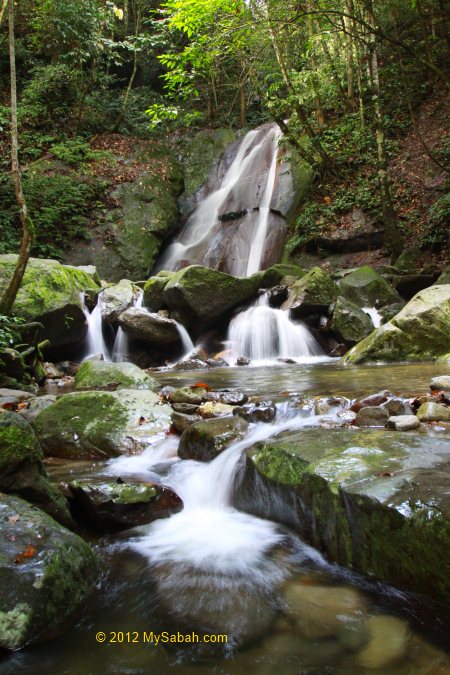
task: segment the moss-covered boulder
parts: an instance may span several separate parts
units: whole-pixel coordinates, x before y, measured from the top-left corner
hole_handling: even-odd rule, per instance
[[[262,283],[262,287],[269,288],[276,286],[281,282],[283,278],[288,277],[296,279],[299,279],[308,273],[303,269],[296,265],[283,263],[279,263],[271,266],[263,272]]]
[[[186,317],[192,327],[198,329],[213,325],[217,320],[226,316],[234,307],[254,298],[262,282],[260,273],[247,278],[241,278],[198,265],[192,265],[177,272],[169,281],[165,287],[163,295],[165,303],[171,310],[179,312]]]
[[[49,481],[43,465],[43,453],[35,434],[29,423],[20,414],[9,412],[0,412],[0,491],[16,494],[39,507],[48,513],[59,522],[70,527],[73,523],[66,500],[63,496]]]
[[[160,271],[157,275],[152,277],[145,283],[144,290],[144,306],[153,312],[157,312],[161,309],[165,307],[164,294],[164,289],[168,282],[173,276],[175,272]]]
[[[183,164],[184,172],[185,192],[183,196],[183,200],[188,200],[189,196],[196,192],[206,182],[213,167],[221,157],[226,147],[235,140],[235,131],[229,128],[221,128],[212,130],[203,130],[196,134],[187,146],[183,154]]]
[[[447,439],[412,431],[406,432],[354,428],[349,430],[335,429],[306,429],[254,446],[246,451],[244,470],[238,473],[233,502],[237,507],[261,517],[278,521],[294,529],[308,542],[323,552],[333,561],[407,589],[430,595],[447,604],[450,599],[450,559],[442,554],[450,546],[450,501],[448,495],[447,477],[450,460],[450,447]]]
[[[442,272],[435,283],[437,285],[446,285],[450,284],[450,267],[446,267]]]
[[[282,307],[285,310],[290,310],[291,314],[296,317],[301,317],[311,313],[323,312],[336,300],[339,294],[339,289],[330,276],[323,271],[320,267],[313,267],[310,271],[292,285],[289,288],[288,298]]]
[[[35,429],[44,452],[51,456],[78,459],[86,459],[90,458],[105,459],[114,456],[141,451],[151,443],[163,436],[170,428],[171,407],[160,403],[159,395],[149,391],[121,389],[115,392],[76,392],[62,396],[52,405],[38,415],[35,421]]]
[[[167,317],[163,316],[156,313],[152,313],[145,309],[133,307],[122,313],[119,319],[119,326],[129,335],[144,342],[161,347],[181,343],[181,338],[176,322]]]
[[[443,357],[450,354],[450,285],[436,285],[420,292],[390,321],[376,330],[350,350],[344,357],[344,363],[359,363],[367,361],[397,361],[401,360],[418,361]]]
[[[207,419],[195,423],[189,426],[182,434],[178,451],[178,455],[183,459],[193,459],[199,461],[210,461],[213,459],[235,441],[243,438],[248,428],[248,423],[240,417],[227,417]]]
[[[98,291],[100,287],[99,280],[95,272],[63,265],[54,260],[32,258],[29,262],[13,308],[15,314],[29,321],[40,321],[44,327],[38,334],[40,340],[49,339],[52,347],[76,343],[84,338],[86,331],[85,317],[79,293],[87,291]],[[16,255],[0,255],[0,297],[7,286],[12,276],[17,259]]]
[[[363,266],[343,277],[339,282],[340,294],[361,307],[372,307],[376,305],[379,307],[395,303],[402,302],[402,299],[392,286],[379,274],[372,268],[368,266]]]
[[[79,368],[75,376],[74,384],[76,389],[114,388],[119,389],[157,390],[161,387],[158,382],[137,366],[132,363],[126,362],[114,363],[92,360],[94,361],[85,361]]]
[[[101,531],[113,530],[136,526],[148,523],[160,518],[167,517],[183,509],[183,503],[173,490],[156,483],[148,483],[126,482],[119,480],[114,482],[78,480],[69,483],[69,489],[78,514],[84,517],[90,525]]]
[[[108,287],[103,290],[99,299],[101,306],[101,313],[103,320],[107,323],[116,323],[121,313],[126,310],[134,304],[136,293],[138,290],[128,279],[122,279],[119,283]]]
[[[361,340],[374,330],[374,327],[370,316],[364,312],[354,303],[339,295],[334,307],[331,324],[331,329],[343,340],[351,344],[355,344]]]
[[[65,621],[82,606],[94,584],[100,568],[99,562],[92,548],[78,536],[56,523],[50,516],[17,497],[0,493],[0,586],[0,649],[15,650],[51,637],[60,630]]]

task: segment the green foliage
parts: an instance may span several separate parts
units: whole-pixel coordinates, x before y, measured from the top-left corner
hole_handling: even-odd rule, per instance
[[[61,126],[72,115],[74,106],[78,100],[81,83],[82,75],[68,65],[59,63],[59,64],[44,65],[36,66],[32,72],[32,78],[25,87],[20,100],[19,111],[19,124],[40,127],[55,125]]]
[[[441,248],[450,244],[450,233],[448,225],[450,221],[450,192],[441,197],[433,204],[429,210],[429,224],[422,238],[422,243],[426,245],[430,245],[434,248]]]
[[[67,139],[63,142],[52,145],[49,152],[56,158],[73,166],[79,168],[87,163],[103,159],[112,159],[112,154],[104,151],[100,151],[92,150],[88,142],[81,137]]]
[[[19,327],[24,323],[24,319],[20,317],[0,315],[0,350],[4,348],[12,348],[20,343],[21,339]]]

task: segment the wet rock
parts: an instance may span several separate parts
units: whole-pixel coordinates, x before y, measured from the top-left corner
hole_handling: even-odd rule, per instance
[[[263,287],[270,288],[276,287],[281,282],[284,277],[291,277],[295,280],[300,278],[306,275],[307,271],[297,265],[280,263],[271,266],[263,272]]]
[[[244,407],[239,406],[234,408],[233,413],[249,422],[255,423],[256,422],[263,422],[268,423],[273,421],[276,416],[276,406],[272,404],[258,403],[256,404],[248,405]]]
[[[355,424],[360,427],[384,427],[388,421],[389,415],[386,410],[378,406],[370,406],[368,407],[364,407],[359,410],[356,417]]]
[[[250,365],[251,361],[249,358],[245,357],[238,357],[236,361],[236,365],[239,366],[245,366]]]
[[[40,412],[44,410],[55,402],[57,397],[53,395],[45,395],[30,399],[26,402],[26,406],[17,411],[24,419],[32,425],[37,416]]]
[[[197,404],[181,403],[173,403],[172,405],[173,411],[181,413],[187,415],[191,415],[196,413],[198,406]]]
[[[375,406],[379,406],[387,401],[390,395],[390,391],[384,390],[371,395],[365,397],[354,402],[350,408],[352,411],[357,413],[360,409],[364,407]]]
[[[188,427],[184,432],[181,438],[178,452],[180,459],[193,459],[199,461],[209,461],[213,459],[235,441],[242,439],[245,435],[248,426],[247,422],[239,417],[224,417],[219,418],[203,420]]]
[[[34,394],[28,391],[24,391],[15,389],[4,388],[0,388],[0,399],[3,398],[14,399],[17,403],[25,401],[30,399],[34,397]]]
[[[178,371],[199,370],[203,370],[208,368],[208,363],[200,358],[191,358],[182,360],[173,365],[172,370]]]
[[[54,521],[50,516],[17,497],[0,494],[0,531],[5,535],[0,538],[0,558],[2,562],[0,569],[0,649],[15,650],[50,637],[60,630],[65,620],[84,603],[96,580],[100,567],[99,561],[91,547],[79,537]]]
[[[421,405],[417,412],[417,416],[421,422],[431,422],[435,421],[450,422],[450,408],[440,403],[428,402]]]
[[[46,379],[58,379],[63,377],[64,375],[63,371],[58,368],[55,364],[47,362],[44,362],[43,366],[45,374]]]
[[[75,376],[74,384],[76,390],[85,390],[99,388],[129,389],[148,390],[156,390],[160,388],[159,383],[136,365],[128,362],[112,363],[101,361],[85,361],[78,370]]]
[[[151,313],[147,310],[143,308],[132,307],[121,314],[119,318],[119,326],[128,334],[135,338],[156,346],[163,346],[181,343],[180,334],[176,324],[173,320],[156,313]]]
[[[94,391],[67,393],[36,417],[35,427],[38,438],[46,455],[71,459],[107,459],[111,457],[141,451],[169,430],[172,410],[168,405],[162,404],[158,395],[149,390],[132,390],[122,389],[114,392]]]
[[[402,302],[403,303],[394,303],[380,308],[379,313],[382,318],[382,323],[386,323],[392,319],[402,310],[406,303]]]
[[[113,482],[78,480],[70,483],[69,487],[77,513],[81,514],[92,526],[101,531],[113,530],[136,526],[151,522],[157,519],[167,517],[183,509],[183,503],[176,493],[171,489],[155,483],[124,482],[120,480]]]
[[[368,645],[361,651],[357,654],[357,660],[362,667],[373,669],[378,669],[387,668],[402,658],[407,654],[410,631],[407,623],[399,618],[388,615],[379,615],[368,618],[366,625],[370,635],[370,640]]]
[[[409,401],[400,398],[394,397],[389,399],[384,403],[380,404],[382,408],[386,409],[390,416],[407,416],[412,414],[412,410]]]
[[[204,397],[204,400],[209,401],[214,401],[218,402],[232,406],[241,405],[245,404],[248,400],[248,396],[242,392],[238,391],[213,391],[211,392],[207,392]]]
[[[170,392],[168,396],[168,400],[172,403],[183,403],[199,405],[203,401],[205,396],[207,392],[207,389],[202,387],[184,387],[171,392]]]
[[[177,412],[172,412],[172,424],[176,431],[181,434],[190,426],[201,419],[200,415],[194,414],[188,414]]]
[[[117,323],[119,317],[124,311],[133,306],[135,298],[135,290],[132,282],[127,279],[122,279],[119,283],[108,287],[103,290],[99,299],[101,306],[101,313],[103,320],[107,323]]]
[[[167,271],[160,271],[157,275],[150,278],[146,283],[144,287],[144,305],[152,312],[157,312],[166,307],[164,299],[164,289],[168,282],[173,276],[176,273]]]
[[[229,363],[222,358],[218,357],[220,358],[207,358],[206,363],[207,367],[212,368],[218,368],[229,367]]]
[[[388,427],[396,429],[398,431],[407,431],[417,429],[420,425],[420,421],[417,416],[410,414],[412,415],[401,415],[393,416],[389,417],[387,424]]]
[[[394,289],[385,279],[372,268],[368,266],[363,266],[342,278],[339,282],[340,293],[349,300],[361,307],[380,307],[403,301],[400,296]]]
[[[444,376],[440,376],[432,378],[430,385],[430,389],[433,391],[441,391],[450,392],[450,376],[446,375],[442,375]]]
[[[331,324],[331,328],[343,341],[353,344],[361,340],[374,330],[374,326],[370,317],[364,312],[354,303],[339,295],[334,307]]]
[[[221,417],[232,415],[235,408],[235,406],[230,405],[219,402],[207,401],[198,407],[197,411],[200,416],[205,419]]]
[[[419,361],[438,358],[447,358],[450,353],[450,332],[448,328],[450,324],[450,285],[437,285],[426,289],[417,294],[393,319],[379,328],[355,346],[350,351],[344,358],[344,363],[358,363],[381,360],[388,361]]]
[[[332,410],[338,408],[343,409],[349,406],[349,401],[343,397],[327,397],[323,398],[315,399],[314,406],[314,413],[317,415],[323,415],[328,413]]]
[[[268,297],[269,305],[276,308],[280,307],[287,299],[288,295],[288,286],[275,286],[268,291]]]
[[[390,283],[400,296],[406,300],[410,300],[417,293],[433,285],[436,275],[410,274],[402,275],[387,275]]]
[[[320,267],[313,267],[308,273],[290,287],[287,301],[282,306],[282,310],[289,310],[294,317],[301,317],[310,314],[324,312],[335,301],[339,294],[338,288],[331,278]]]
[[[45,471],[43,463],[43,453],[35,434],[32,428],[24,418],[16,413],[2,412],[0,416],[0,490],[7,493],[13,493],[34,504],[48,513],[59,522],[69,527],[73,525],[67,502],[62,495],[50,482]]]
[[[342,628],[350,623],[359,623],[367,610],[363,598],[355,589],[348,587],[306,585],[294,582],[287,585],[283,593],[286,604],[286,611],[288,615],[295,623],[297,630],[302,636],[313,640],[336,636]]]

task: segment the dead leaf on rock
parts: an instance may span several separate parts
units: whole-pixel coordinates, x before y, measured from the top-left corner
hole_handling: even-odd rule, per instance
[[[22,552],[16,555],[15,560],[14,559],[15,564],[21,564],[25,562],[36,555],[36,548],[32,545],[30,544]]]

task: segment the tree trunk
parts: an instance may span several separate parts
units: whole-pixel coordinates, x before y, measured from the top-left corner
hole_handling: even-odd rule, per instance
[[[350,16],[344,16],[344,23],[346,43],[347,71],[347,96],[349,104],[352,110],[356,109],[356,105],[354,93],[354,59],[353,36],[354,30],[353,21],[350,17],[354,14],[353,0],[346,0],[345,5],[345,12]]]
[[[240,128],[244,128],[246,124],[246,107],[245,90],[244,85],[241,81],[239,88],[240,108]]]
[[[311,44],[311,55],[312,77],[312,84],[314,92],[314,96],[316,111],[316,115],[319,128],[323,129],[325,125],[325,115],[319,91],[317,77],[317,64],[316,51],[314,43],[315,34],[314,27],[314,23],[311,15],[309,14],[307,18],[308,32]],[[307,7],[310,12],[311,10],[311,0],[308,0]]]
[[[23,194],[22,187],[18,154],[17,98],[16,83],[15,45],[14,28],[14,0],[9,0],[9,46],[10,68],[11,108],[11,170],[22,229],[22,239],[18,258],[12,278],[0,302],[0,311],[4,314],[10,314],[24,275],[29,258],[32,240],[32,225],[28,216],[25,198]]]

